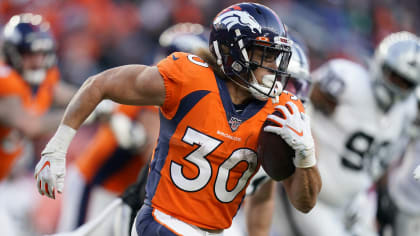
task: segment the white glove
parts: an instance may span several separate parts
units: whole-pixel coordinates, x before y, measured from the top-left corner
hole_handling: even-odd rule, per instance
[[[414,174],[414,178],[418,181],[420,181],[420,165],[418,165],[415,169],[413,173]]]
[[[146,144],[147,140],[147,134],[142,124],[131,120],[128,116],[123,114],[117,113],[111,116],[110,123],[111,128],[114,134],[119,145],[120,146],[126,149],[133,149],[137,150],[142,148]]]
[[[310,121],[310,117],[303,113],[300,113],[297,106],[292,102],[287,102],[285,106],[279,105],[275,107],[275,109],[285,115],[285,120],[277,115],[273,114],[268,115],[267,119],[271,120],[277,124],[277,126],[271,125],[265,127],[264,130],[266,132],[270,132],[281,136],[295,151],[295,156],[293,160],[295,166],[299,168],[308,168],[314,166],[316,163],[314,141],[311,134]],[[289,110],[286,106],[290,106],[291,112]]]
[[[35,172],[34,176],[36,179],[38,190],[41,195],[46,195],[51,198],[55,199],[55,193],[56,189],[60,194],[63,190],[64,185],[65,167],[66,163],[65,159],[68,147],[76,132],[73,128],[65,125],[60,125],[60,126],[55,134],[48,143],[44,149],[41,154],[42,158],[37,164],[35,168]]]

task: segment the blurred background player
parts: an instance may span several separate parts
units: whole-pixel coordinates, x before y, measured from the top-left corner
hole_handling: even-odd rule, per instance
[[[157,137],[159,127],[158,120],[157,109],[153,107],[147,107],[119,105],[116,110],[111,116],[109,122],[105,121],[101,124],[85,150],[77,158],[74,162],[74,166],[69,169],[65,193],[63,196],[60,221],[58,228],[58,232],[70,231],[90,219],[97,216],[104,208],[108,204],[120,195],[128,185],[134,183],[141,167],[148,161],[150,155],[152,154],[153,144]],[[108,222],[109,228],[96,231],[91,235],[111,235],[111,230],[112,224]],[[112,222],[112,217],[109,217],[109,221]]]
[[[2,235],[19,235],[24,234],[28,227],[21,227],[20,223],[24,224],[33,200],[31,190],[24,183],[30,173],[27,169],[34,160],[35,154],[31,141],[44,135],[48,135],[57,128],[64,110],[55,109],[51,111],[52,105],[65,106],[76,90],[70,86],[60,81],[60,75],[56,66],[55,43],[48,24],[41,15],[26,13],[12,16],[2,30],[0,38],[1,46],[0,79],[0,187],[1,194],[0,201],[0,212],[4,210],[6,214],[15,218],[11,222],[2,224],[0,231]],[[6,222],[7,216],[1,221]],[[7,214],[7,208],[11,210]],[[17,230],[8,232],[7,230]]]
[[[412,173],[417,165],[420,165],[420,110],[418,110],[415,122],[410,129],[410,138],[408,146],[400,159],[393,164],[384,179],[378,185],[378,211],[377,215],[380,234],[383,236],[413,236],[420,235],[420,207],[419,203],[420,195],[420,182],[412,178]],[[420,109],[420,87],[417,87],[416,92],[417,104]],[[420,62],[420,51],[416,53]]]
[[[375,205],[376,201],[369,193],[370,189],[376,180],[383,174],[390,162],[401,154],[401,141],[407,139],[409,124],[414,120],[417,109],[414,91],[419,82],[420,65],[418,56],[419,42],[416,36],[407,32],[399,32],[391,34],[381,41],[376,50],[370,69],[370,73],[362,66],[350,61],[342,59],[331,60],[313,72],[314,84],[311,96],[311,100],[314,110],[312,117],[312,127],[317,145],[317,151],[320,157],[319,164],[322,179],[324,183],[317,204],[309,214],[303,215],[289,207],[291,224],[296,229],[291,235],[335,235],[339,236],[350,235],[377,235],[374,220],[376,209]]]
[[[152,153],[159,129],[159,123],[158,109],[154,107],[142,106],[119,105],[114,113],[101,125],[85,151],[76,159],[73,167],[69,168],[66,180],[66,188],[62,205],[60,221],[58,227],[58,232],[68,232],[96,217],[130,185],[134,183],[141,169],[145,167]],[[197,49],[207,47],[208,31],[202,25],[189,23],[179,23],[168,28],[161,35],[159,41],[161,47],[156,56],[156,62],[175,51],[192,52]],[[140,194],[144,185],[135,185],[137,190],[133,191],[135,203],[130,203],[132,209],[127,209],[123,206],[117,211],[124,210],[117,216],[125,219],[117,219],[118,222],[124,222],[125,226],[117,226],[118,232],[114,232],[114,217],[110,215],[106,221],[89,235],[129,235],[131,211],[135,214],[142,204],[144,199]],[[145,183],[145,178],[138,181]],[[126,230],[125,234],[119,230]]]

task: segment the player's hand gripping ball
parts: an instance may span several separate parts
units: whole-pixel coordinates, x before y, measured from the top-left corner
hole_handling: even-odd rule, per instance
[[[262,167],[269,176],[276,181],[280,181],[285,179],[292,175],[295,171],[295,167],[293,163],[293,159],[295,155],[295,150],[286,143],[281,136],[270,132],[266,132],[262,129],[268,125],[276,125],[275,123],[269,120],[266,120],[263,125],[260,132],[257,149],[258,157],[260,163]],[[272,114],[284,118],[283,113],[276,111]]]

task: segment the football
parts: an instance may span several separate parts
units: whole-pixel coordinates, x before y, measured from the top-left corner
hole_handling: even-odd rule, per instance
[[[257,150],[258,159],[262,167],[267,174],[273,179],[277,181],[280,181],[285,179],[293,174],[295,170],[295,167],[293,163],[293,159],[295,155],[295,151],[278,135],[271,133],[263,131],[264,127],[268,125],[272,125],[274,123],[266,119],[263,125],[259,134]]]

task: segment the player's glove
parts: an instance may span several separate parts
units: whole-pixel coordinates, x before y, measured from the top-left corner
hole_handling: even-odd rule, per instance
[[[63,190],[64,185],[65,167],[65,159],[68,147],[76,132],[73,128],[65,125],[61,125],[55,134],[48,143],[44,149],[41,154],[41,160],[37,164],[35,168],[35,172],[34,176],[36,179],[37,186],[40,194],[42,195],[46,195],[51,198],[55,199],[55,193],[56,189],[60,194]]]
[[[310,121],[310,117],[303,113],[300,113],[297,106],[292,102],[287,102],[285,106],[279,105],[275,107],[275,110],[283,114],[284,118],[280,117],[279,115],[273,114],[268,115],[267,119],[268,119],[278,125],[269,125],[264,127],[264,131],[273,133],[281,136],[295,151],[295,156],[293,160],[295,166],[299,168],[308,168],[314,166],[316,163],[314,141],[311,134]]]
[[[418,165],[415,169],[413,173],[414,174],[414,178],[418,181],[420,181],[420,165]]]
[[[114,134],[119,145],[123,148],[128,149],[139,150],[146,144],[147,140],[147,134],[145,129],[142,124],[131,120],[128,116],[123,114],[117,113],[111,116],[110,123],[111,128]]]

